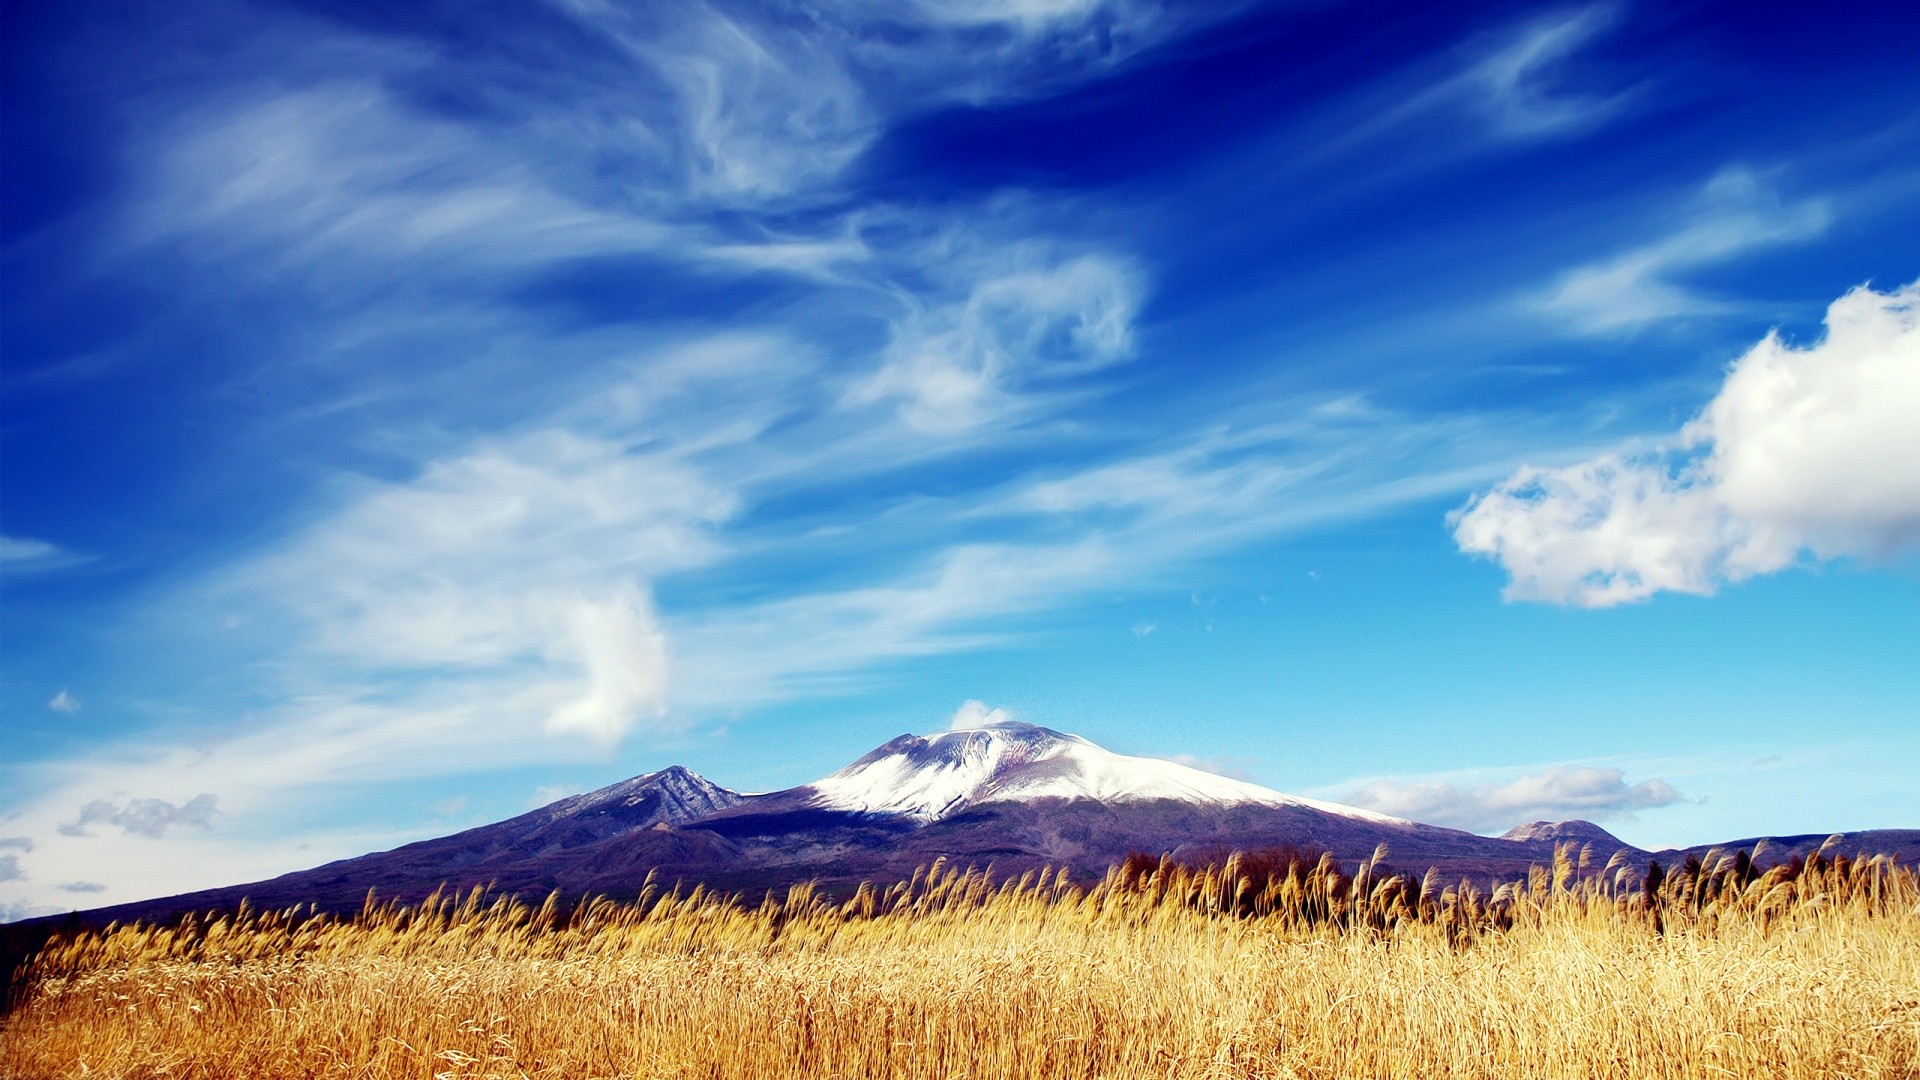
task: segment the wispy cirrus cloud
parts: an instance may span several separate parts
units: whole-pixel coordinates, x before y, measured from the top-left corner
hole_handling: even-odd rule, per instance
[[[72,552],[50,542],[28,537],[0,535],[0,573],[9,574],[35,573],[68,567],[87,561],[87,556]]]
[[[1342,130],[1319,141],[1315,155],[1335,155],[1390,138],[1417,137],[1424,128],[1447,128],[1453,136],[1444,150],[1430,147],[1415,157],[1452,157],[1468,150],[1578,137],[1613,121],[1637,106],[1647,93],[1642,85],[1584,85],[1574,74],[1584,53],[1596,46],[1619,21],[1619,7],[1611,2],[1555,10],[1473,36],[1443,56],[1424,60],[1370,88],[1340,113]],[[1474,131],[1471,139],[1458,138],[1463,126]],[[1592,80],[1595,64],[1587,63],[1587,78]]]
[[[1667,236],[1600,261],[1567,271],[1550,289],[1527,299],[1526,306],[1583,334],[1630,332],[1664,320],[1729,313],[1741,305],[1686,285],[1686,274],[1727,262],[1757,249],[1809,240],[1823,233],[1833,216],[1826,202],[1820,199],[1784,200],[1749,170],[1735,169],[1719,174],[1703,188],[1688,219]]]
[[[1066,379],[1122,361],[1133,351],[1133,321],[1143,293],[1135,270],[1110,256],[1083,255],[1067,260],[1023,264],[971,282],[964,299],[915,308],[894,323],[881,368],[852,389],[851,403],[898,402],[902,418],[912,427],[933,434],[958,433],[1022,410],[1022,390],[1046,391]]]
[[[1618,5],[1606,3],[1551,12],[1529,23],[1435,94],[1461,94],[1484,111],[1495,132],[1506,138],[1527,139],[1574,134],[1605,123],[1630,107],[1640,94],[1639,88],[1605,91],[1581,88],[1567,78],[1561,66],[1612,28],[1621,20]]]
[[[1335,521],[1446,494],[1500,475],[1525,429],[1469,418],[1420,421],[1385,411],[1324,413],[1311,401],[1282,406],[1294,419],[1280,423],[1215,426],[1168,436],[1155,445],[1101,456],[1078,470],[1039,469],[944,499],[913,493],[889,517],[889,533],[935,539],[903,551],[862,547],[853,536],[792,537],[787,550],[803,552],[825,542],[838,559],[870,561],[876,572],[855,583],[823,582],[755,603],[712,607],[667,618],[681,675],[680,701],[697,710],[851,689],[877,667],[909,658],[1005,644],[1021,635],[1019,617],[1077,602],[1101,590],[1147,591],[1202,559]]]

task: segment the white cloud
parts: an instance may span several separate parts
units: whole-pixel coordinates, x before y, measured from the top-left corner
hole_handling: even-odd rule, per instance
[[[692,708],[705,709],[835,689],[850,672],[900,658],[940,654],[1006,640],[1006,630],[984,631],[978,626],[985,617],[1025,612],[1114,577],[1119,569],[1119,551],[1095,537],[1055,544],[960,544],[935,552],[930,560],[896,577],[848,589],[811,591],[741,608],[708,611],[676,619],[674,628],[682,674],[680,699]]]
[[[0,859],[0,882],[26,880],[26,873],[21,869],[19,857],[15,855],[2,855]]]
[[[34,845],[33,840],[26,836],[12,836],[10,837],[0,837],[0,849],[14,849],[26,852],[32,852]]]
[[[1073,82],[1117,68],[1152,46],[1198,26],[1235,15],[1242,4],[1166,5],[1147,0],[831,0],[822,6],[843,16],[853,52],[868,66],[886,70],[905,101],[960,101],[975,105],[1016,98],[1040,88]]]
[[[398,279],[417,280],[425,263],[440,277],[527,267],[565,256],[653,249],[682,234],[645,218],[609,212],[566,197],[465,130],[406,112],[375,81],[323,84],[243,104],[226,113],[192,117],[153,151],[150,190],[129,235],[136,240],[191,239],[190,251],[202,257],[253,259],[279,273],[294,269],[320,276],[330,291],[384,291]]]
[[[648,590],[652,575],[706,563],[719,551],[709,529],[733,513],[735,500],[674,454],[633,452],[615,441],[555,429],[479,445],[434,463],[409,482],[376,485],[287,549],[245,570],[228,586],[251,601],[283,606],[313,628],[318,652],[391,674],[505,675],[535,664],[544,677],[571,677],[575,688],[544,716],[546,728],[613,743],[639,722],[663,722],[670,656]]]
[[[976,699],[969,699],[960,706],[950,719],[948,729],[954,731],[976,730],[1002,724],[1012,720],[1013,716],[1006,708],[990,707],[983,702]]]
[[[1526,467],[1472,502],[1453,519],[1455,538],[1462,551],[1494,558],[1508,571],[1511,580],[1503,595],[1510,600],[1538,600],[1597,608],[1646,598],[1662,590],[1708,595],[1720,584],[1779,569],[1791,561],[1795,549],[1777,534],[1730,514],[1708,485],[1671,471],[1663,457],[1634,459],[1610,455],[1558,469]]]
[[[692,189],[721,201],[765,200],[817,188],[833,179],[879,131],[873,106],[838,58],[804,37],[792,34],[776,45],[769,31],[752,29],[709,9],[681,39],[651,45],[654,61],[683,98],[691,142]]]
[[[1527,25],[1501,47],[1472,66],[1455,84],[1484,110],[1497,133],[1512,139],[1577,133],[1599,125],[1625,109],[1635,95],[1632,91],[1607,94],[1586,93],[1555,84],[1560,64],[1600,37],[1617,20],[1617,9],[1608,3],[1554,13]]]
[[[1829,306],[1824,340],[1796,349],[1773,332],[1734,363],[1714,400],[1664,446],[1643,454],[1609,454],[1562,468],[1525,467],[1455,512],[1451,519],[1460,550],[1493,558],[1510,573],[1506,597],[1597,607],[1648,598],[1661,590],[1707,595],[1726,583],[1780,570],[1808,551],[1819,558],[1892,556],[1920,540],[1920,366],[1920,282],[1886,293],[1858,287]]]
[[[559,783],[536,787],[526,803],[527,809],[537,809],[551,804],[565,798],[581,793],[582,788],[576,784]]]
[[[1677,280],[1687,272],[1718,264],[1753,249],[1813,239],[1825,231],[1832,214],[1819,199],[1787,203],[1746,170],[1729,170],[1705,187],[1689,220],[1666,237],[1593,264],[1569,270],[1548,292],[1527,299],[1528,306],[1583,333],[1598,334],[1632,330],[1662,320],[1732,311],[1735,305],[1689,287]]]
[[[1024,386],[1045,386],[1125,360],[1133,351],[1133,321],[1142,293],[1136,274],[1126,263],[1108,256],[1084,255],[1076,258],[1004,270],[976,282],[963,300],[917,309],[895,324],[882,368],[851,393],[853,403],[898,401],[902,418],[915,429],[937,434],[957,433],[977,427],[1021,407],[1014,394]]]
[[[1361,784],[1340,796],[1341,802],[1403,818],[1475,832],[1499,832],[1530,821],[1580,818],[1598,821],[1630,815],[1633,811],[1673,805],[1682,799],[1669,783],[1657,778],[1629,785],[1620,769],[1565,765],[1555,766],[1502,783],[1464,784],[1445,779],[1380,779]]]
[[[1111,3],[1107,0],[943,0],[911,0],[910,6],[925,19],[967,25],[1004,23],[1033,29],[1059,23],[1081,21],[1110,8],[1125,8],[1130,5]]]
[[[47,542],[28,538],[0,535],[0,564],[7,564],[40,561],[57,555],[60,549],[54,545]]]
[[[0,573],[18,574],[57,569],[86,561],[85,557],[76,554],[49,542],[32,538],[0,534]]]
[[[53,711],[71,715],[79,712],[82,707],[81,701],[66,688],[62,688],[47,703],[47,708]]]
[[[203,829],[212,828],[213,818],[220,813],[215,795],[203,793],[179,805],[157,798],[135,798],[121,804],[105,799],[96,799],[86,804],[75,821],[61,826],[59,830],[63,835],[81,837],[89,835],[89,827],[96,824],[115,825],[129,834],[157,838],[164,836],[170,828],[180,825]]]
[[[1158,518],[1204,516],[1230,517],[1236,513],[1257,513],[1273,506],[1281,492],[1309,477],[1316,467],[1268,454],[1239,455],[1216,438],[1205,438],[1171,452],[1142,454],[1085,469],[1061,479],[1036,482],[1017,491],[998,508],[1009,511],[1055,515],[1095,512],[1135,512]]]
[[[1416,127],[1445,119],[1446,146],[1414,153],[1409,160],[1427,163],[1491,145],[1574,137],[1597,128],[1631,108],[1641,96],[1640,87],[1592,92],[1574,84],[1571,61],[1600,39],[1617,21],[1617,8],[1609,3],[1555,11],[1527,22],[1480,36],[1441,59],[1419,63],[1404,73],[1394,75],[1327,117],[1326,124],[1302,153],[1314,156],[1337,154],[1388,135],[1413,135]],[[1474,138],[1460,138],[1460,118],[1475,127]]]
[[[586,693],[552,712],[545,720],[546,729],[553,732],[579,732],[606,744],[616,742],[642,717],[658,721],[667,715],[665,692],[669,667],[666,639],[653,615],[650,601],[631,585],[620,596],[575,605],[568,618],[570,633],[587,676]]]
[[[616,45],[669,88],[673,114],[647,118],[644,154],[634,154],[637,167],[668,160],[682,195],[708,205],[748,210],[817,201],[882,130],[889,116],[926,110],[954,100],[975,103],[1016,98],[1039,87],[1108,70],[1187,26],[1231,13],[1175,14],[1136,0],[915,0],[911,3],[834,0],[811,7],[805,20],[756,17],[747,11],[695,3],[662,10],[590,0],[558,0],[557,5]],[[601,141],[632,142],[637,95],[627,93],[602,108],[620,120],[597,131]]]

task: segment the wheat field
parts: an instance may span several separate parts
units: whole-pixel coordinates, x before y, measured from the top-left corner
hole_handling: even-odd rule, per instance
[[[1394,876],[1375,860],[1346,875],[1333,862],[1239,858],[1204,869],[1136,858],[1087,888],[1050,873],[1008,882],[938,865],[908,882],[833,905],[805,885],[757,906],[707,894],[649,891],[635,903],[530,906],[473,893],[404,908],[372,903],[353,920],[254,911],[167,927],[127,926],[53,942],[32,965],[18,1005],[0,1028],[0,1074],[9,1077],[377,1078],[1248,1077],[1920,1077],[1920,882],[1884,860],[1812,859],[1759,871],[1746,853],[1716,854],[1649,881],[1625,866],[1588,867],[1569,849],[1529,879],[1491,891]]]

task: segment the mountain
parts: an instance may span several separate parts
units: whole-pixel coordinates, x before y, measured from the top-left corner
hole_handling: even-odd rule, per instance
[[[1561,843],[1592,844],[1597,852],[1610,856],[1612,851],[1631,847],[1599,826],[1589,821],[1575,819],[1558,822],[1537,821],[1515,827],[1502,835],[1502,839],[1523,843],[1540,843],[1557,844]]]
[[[750,802],[763,813],[775,806],[832,810],[870,815],[897,815],[922,823],[936,822],[983,803],[1089,799],[1110,804],[1162,800],[1216,806],[1248,804],[1307,807],[1317,811],[1383,824],[1406,825],[1406,821],[1355,808],[1301,798],[1165,760],[1115,754],[1081,737],[1023,722],[1003,721],[991,725],[924,736],[902,735],[821,780]]]
[[[741,794],[716,785],[683,766],[676,765],[591,792],[566,798],[500,825],[537,821],[536,832],[563,846],[576,846],[659,824],[679,825],[707,817],[742,802]]]
[[[230,907],[247,897],[256,907],[281,907],[310,903],[329,911],[357,910],[371,890],[381,896],[416,900],[443,884],[459,887],[490,884],[504,891],[541,894],[556,888],[580,893],[620,888],[635,871],[641,879],[653,865],[696,866],[725,863],[734,853],[711,833],[679,833],[673,829],[738,804],[743,797],[677,765],[581,795],[573,796],[507,820],[262,881],[107,908],[115,918],[154,918],[184,910]]]
[[[165,918],[188,910],[231,907],[244,897],[265,908],[312,904],[323,910],[352,911],[373,891],[381,897],[413,901],[439,888],[484,886],[523,896],[635,896],[649,876],[747,894],[811,879],[832,895],[861,882],[902,880],[938,857],[1015,874],[1052,864],[1087,882],[1136,851],[1201,861],[1239,850],[1325,851],[1352,865],[1386,844],[1390,864],[1402,872],[1482,879],[1513,877],[1552,857],[1557,844],[1579,843],[1602,865],[1618,851],[1637,864],[1651,857],[1672,862],[1705,848],[1650,855],[1587,821],[1535,822],[1492,838],[1287,794],[1171,762],[1114,753],[1078,736],[1026,723],[999,722],[974,729],[897,737],[823,779],[781,791],[742,796],[677,765],[554,803],[508,820],[263,881],[95,910],[86,921]],[[1887,851],[1905,859],[1920,857],[1920,831],[1848,834],[1843,851]],[[1775,838],[1777,857],[1805,853],[1827,837]]]
[[[1715,849],[1726,851],[1761,849],[1760,860],[1768,863],[1806,856],[1825,847],[1829,855],[1853,856],[1860,853],[1884,854],[1903,864],[1920,864],[1920,829],[1885,829],[1831,834],[1821,833],[1754,837],[1682,849],[1668,849],[1654,856],[1667,863],[1693,855],[1704,856]]]

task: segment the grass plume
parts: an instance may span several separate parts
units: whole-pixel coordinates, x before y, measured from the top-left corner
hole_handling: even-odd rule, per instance
[[[1593,860],[1568,846],[1526,880],[1489,888],[1392,872],[1381,853],[1347,873],[1333,859],[1295,853],[1232,855],[1202,866],[1136,856],[1085,888],[1049,871],[1009,881],[938,863],[905,882],[833,902],[805,884],[755,905],[705,892],[649,889],[635,903],[529,904],[473,892],[406,907],[372,902],[353,919],[251,910],[160,926],[126,925],[52,941],[31,964],[18,1008],[0,1026],[0,1075],[12,1077],[1231,1077],[1912,1077],[1920,1074],[1920,881],[1886,860],[1813,857],[1761,870],[1750,852],[1716,852],[1666,872]]]

